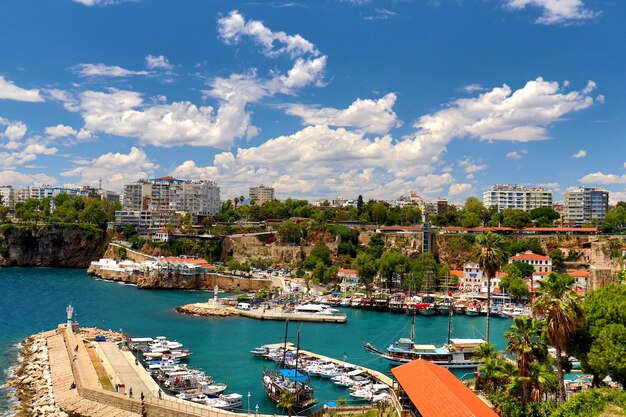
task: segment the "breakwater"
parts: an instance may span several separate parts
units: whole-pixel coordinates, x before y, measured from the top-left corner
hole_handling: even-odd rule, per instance
[[[217,317],[239,316],[251,318],[259,320],[290,321],[325,323],[347,323],[347,316],[341,314],[331,315],[291,313],[283,311],[281,307],[266,308],[268,309],[260,308],[246,310],[220,304],[216,305],[211,302],[206,303],[195,303],[177,307],[176,311],[183,314],[198,316]]]

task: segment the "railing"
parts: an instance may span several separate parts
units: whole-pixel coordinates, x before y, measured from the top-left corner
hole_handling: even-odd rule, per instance
[[[265,415],[252,412],[248,414],[238,413],[198,405],[185,401],[181,401],[164,399],[160,399],[152,397],[144,402],[147,415],[149,416],[153,413],[158,415],[158,409],[164,409],[170,411],[176,411],[178,416],[183,417],[191,416],[196,417],[240,417],[244,416],[253,417],[280,417],[276,415]]]

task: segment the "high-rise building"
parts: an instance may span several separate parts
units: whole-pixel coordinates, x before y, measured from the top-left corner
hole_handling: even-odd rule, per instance
[[[262,185],[258,186],[249,188],[249,198],[250,202],[259,205],[263,204],[265,202],[273,200],[275,198],[274,193],[274,188],[265,186]]]
[[[443,215],[446,213],[448,206],[448,202],[447,198],[443,197],[439,197],[437,201],[437,214],[439,215]]]
[[[496,206],[500,212],[505,209],[514,209],[526,211],[530,211],[539,207],[552,207],[553,201],[553,194],[551,190],[547,190],[540,187],[529,188],[517,185],[505,184],[500,185],[495,185],[483,193],[483,205],[488,208]]]
[[[608,210],[609,200],[609,192],[600,188],[594,187],[580,187],[577,189],[568,191],[564,193],[563,212],[563,221],[564,225],[577,226],[595,221],[603,221]]]
[[[149,180],[141,180],[135,183],[125,185],[123,199],[123,206],[125,211],[172,212],[187,212],[202,216],[219,213],[220,205],[220,189],[215,182],[206,180],[181,180],[168,176]]]
[[[11,208],[13,208],[15,204],[15,191],[12,186],[8,185],[9,186],[0,186],[0,205]]]

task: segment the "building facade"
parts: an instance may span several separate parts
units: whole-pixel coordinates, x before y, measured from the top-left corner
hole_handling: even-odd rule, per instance
[[[609,201],[609,191],[595,187],[581,187],[577,189],[565,192],[563,206],[563,225],[578,226],[595,221],[603,222],[608,211]]]
[[[258,186],[249,188],[249,198],[250,202],[255,204],[260,205],[275,198],[274,191],[275,191],[273,187],[269,187],[262,185]]]
[[[500,185],[495,185],[483,193],[483,205],[488,208],[496,206],[499,212],[506,209],[514,209],[526,211],[530,211],[539,207],[552,207],[553,203],[553,192],[539,187],[529,188],[517,185],[505,184]]]
[[[15,189],[11,186],[0,186],[0,205],[11,208],[13,208],[15,204]]]
[[[125,185],[123,199],[123,209],[128,212],[137,212],[146,211],[152,213],[184,212],[202,216],[219,213],[220,207],[220,189],[215,182],[206,180],[179,180],[172,177],[162,177],[157,179],[147,180],[141,180],[135,183]]]

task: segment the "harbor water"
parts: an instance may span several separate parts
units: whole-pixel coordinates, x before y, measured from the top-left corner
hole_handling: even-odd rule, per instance
[[[263,344],[283,342],[285,328],[284,322],[261,321],[240,317],[216,318],[182,316],[174,311],[175,307],[185,304],[206,301],[213,293],[186,291],[139,289],[133,286],[98,280],[87,275],[85,270],[45,268],[0,268],[0,286],[2,293],[0,308],[0,368],[6,371],[0,377],[0,386],[7,380],[6,372],[15,362],[18,353],[15,345],[28,336],[43,330],[50,330],[65,321],[65,307],[72,304],[81,326],[117,330],[133,336],[152,337],[162,335],[185,344],[193,353],[190,357],[189,366],[203,369],[218,382],[228,382],[228,391],[243,394],[243,412],[247,412],[249,398],[250,412],[254,414],[257,403],[261,413],[280,413],[262,389],[261,376],[263,368],[276,365],[252,356],[248,351]],[[410,330],[410,317],[406,315],[346,308],[341,311],[349,316],[347,324],[311,323],[290,323],[289,330],[290,341],[295,342],[297,330],[301,329],[301,348],[387,373],[390,369],[389,362],[367,353],[362,346],[367,341],[382,349],[400,337],[408,337]],[[416,343],[441,345],[446,342],[448,317],[438,316],[428,317],[416,316]],[[484,333],[485,317],[453,316],[453,337],[464,338],[481,337]],[[320,402],[337,400],[340,396],[350,399],[345,389],[335,386],[327,380],[312,378],[316,397]],[[508,319],[492,318],[492,340],[500,350],[506,346],[502,334],[511,325]],[[5,388],[0,388],[0,416],[9,415],[8,409],[10,405]],[[453,372],[460,377],[473,370],[464,368]]]

